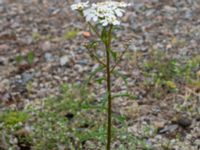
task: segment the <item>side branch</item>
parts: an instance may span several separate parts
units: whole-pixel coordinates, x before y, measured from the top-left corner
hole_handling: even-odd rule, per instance
[[[114,70],[119,64],[121,62],[124,55],[127,51],[129,46],[128,44],[125,49],[121,54],[116,62],[111,69],[110,73],[111,71],[111,74]]]
[[[92,58],[93,58],[100,64],[105,67],[106,67],[106,64],[98,58],[98,56],[93,53],[90,49],[91,48],[89,48],[86,46],[85,46]]]

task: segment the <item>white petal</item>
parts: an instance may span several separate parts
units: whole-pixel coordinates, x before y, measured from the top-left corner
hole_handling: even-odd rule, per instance
[[[75,4],[73,4],[72,6],[71,4],[71,9],[74,10],[78,9],[77,8]]]
[[[91,21],[91,16],[89,14],[87,17],[86,15],[86,20],[87,22]]]
[[[117,9],[115,12],[118,17],[122,17],[123,15],[123,13]]]
[[[98,17],[97,16],[93,16],[93,20],[95,23],[98,19]]]
[[[120,22],[117,20],[113,22],[113,25],[120,25]]]
[[[107,26],[108,25],[108,21],[106,20],[102,20],[102,26]]]

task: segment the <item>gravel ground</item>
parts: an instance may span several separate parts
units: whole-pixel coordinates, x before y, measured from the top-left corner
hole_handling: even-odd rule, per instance
[[[69,6],[73,2],[61,0],[17,0],[0,0],[0,91],[1,109],[3,110],[5,106],[21,109],[28,103],[33,103],[37,100],[52,95],[56,96],[60,94],[59,85],[66,83],[82,83],[89,72],[97,67],[88,54],[83,44],[92,38],[84,36],[84,32],[89,31],[82,20],[77,15],[70,11]],[[133,55],[138,52],[143,56],[138,58],[139,64],[142,59],[147,59],[149,52],[153,49],[158,49],[163,51],[173,58],[185,60],[190,60],[192,57],[200,55],[200,0],[134,0],[134,6],[130,8],[123,20],[124,29],[116,33],[117,39],[113,41],[113,46],[123,51],[123,44],[130,40],[131,41],[128,54]],[[124,74],[128,75],[128,90],[138,97],[139,101],[132,101],[125,99],[117,99],[114,103],[113,112],[119,111],[130,118],[130,122],[129,131],[140,137],[148,136],[140,132],[145,126],[150,124],[148,139],[149,143],[155,147],[155,150],[162,150],[160,145],[164,143],[170,145],[177,150],[196,150],[200,149],[200,131],[199,112],[181,114],[179,120],[173,123],[173,116],[176,116],[176,103],[180,101],[180,103],[186,102],[181,95],[168,94],[163,100],[156,100],[150,96],[146,90],[138,87],[139,82],[145,80],[140,69],[131,61],[125,57],[119,67]],[[183,87],[182,90],[183,95],[188,94],[193,96],[193,100],[185,103],[187,105],[195,104],[194,109],[200,109],[200,96],[198,91],[194,93],[192,88]],[[123,91],[127,88],[120,79],[113,80],[114,86],[113,91],[117,93]],[[18,64],[16,58],[20,59],[19,55],[25,57],[31,54],[32,50],[36,56],[32,63],[23,60]],[[76,27],[78,31],[77,36],[72,38],[62,36]],[[100,87],[95,84],[93,90],[98,90],[97,96],[101,96],[104,91],[104,86]],[[189,127],[185,130],[182,120],[190,123]],[[162,129],[154,136],[155,127]],[[179,132],[182,139],[178,141],[176,137]],[[103,52],[99,51],[100,55]]]

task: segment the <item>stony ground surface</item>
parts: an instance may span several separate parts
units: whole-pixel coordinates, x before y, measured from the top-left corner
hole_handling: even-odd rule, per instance
[[[147,136],[140,132],[143,127],[150,124],[153,126],[148,129],[154,134],[154,127],[160,128],[159,133],[153,136],[148,134],[149,144],[155,145],[155,149],[160,150],[159,145],[162,143],[167,143],[178,150],[196,150],[200,149],[200,124],[199,120],[200,104],[200,98],[199,93],[192,88],[186,87],[182,87],[182,95],[169,94],[162,99],[156,100],[148,95],[147,89],[141,87],[140,82],[145,80],[139,67],[137,67],[141,60],[148,58],[149,51],[153,49],[159,49],[165,51],[170,57],[179,59],[188,60],[195,56],[200,55],[200,0],[135,0],[134,5],[128,12],[123,19],[123,24],[126,28],[116,33],[117,40],[113,41],[113,46],[123,51],[123,44],[127,41],[131,40],[127,58],[126,56],[120,65],[121,72],[128,75],[128,90],[136,96],[138,100],[137,102],[123,99],[115,100],[113,111],[115,112],[120,110],[120,113],[127,115],[130,119],[130,123],[129,130],[139,137]],[[50,95],[60,95],[59,86],[63,83],[80,83],[86,78],[88,73],[95,69],[98,66],[92,61],[83,45],[86,42],[93,37],[84,35],[89,31],[88,28],[80,18],[69,9],[71,1],[57,0],[42,1],[38,0],[24,0],[20,1],[12,0],[0,0],[0,91],[1,109],[3,110],[5,106],[21,109],[28,103],[33,103]],[[186,130],[181,123],[173,122],[174,116],[176,116],[176,102],[184,103],[186,105],[194,105],[194,109],[199,110],[192,114],[185,112],[180,120],[189,121],[190,126]],[[117,93],[126,90],[126,86],[122,84],[122,80],[113,80],[114,86],[113,91]],[[32,63],[28,63],[26,59],[18,62],[22,56],[29,60],[28,56],[32,56],[30,52],[34,52],[34,58]],[[67,35],[68,31],[72,31],[75,27],[78,32],[77,36],[72,38]],[[93,91],[99,88],[98,97],[104,92],[103,87],[94,87]],[[129,56],[133,56],[139,51],[141,57],[136,60]],[[194,97],[192,101],[186,102],[184,98],[189,95]],[[182,136],[180,141],[176,141],[178,132]]]

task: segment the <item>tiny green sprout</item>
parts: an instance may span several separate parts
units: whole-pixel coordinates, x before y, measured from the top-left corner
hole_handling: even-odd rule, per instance
[[[30,65],[34,63],[35,55],[36,54],[32,51],[30,51],[27,55],[27,61],[29,65],[30,63]]]
[[[24,59],[22,55],[17,55],[15,58],[17,64],[19,65]]]
[[[66,40],[70,40],[76,37],[78,33],[78,30],[73,29],[73,30],[66,31],[63,35],[63,39]]]
[[[175,82],[171,81],[166,81],[165,83],[169,88],[171,91],[176,91],[177,90],[177,86]]]

